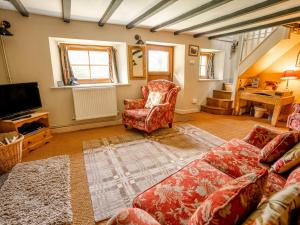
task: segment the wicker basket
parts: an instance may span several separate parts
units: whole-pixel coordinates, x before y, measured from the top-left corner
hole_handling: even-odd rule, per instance
[[[21,162],[22,158],[22,145],[24,137],[25,136],[20,136],[15,142],[4,146],[0,146],[0,174],[7,172],[13,168],[16,164]]]

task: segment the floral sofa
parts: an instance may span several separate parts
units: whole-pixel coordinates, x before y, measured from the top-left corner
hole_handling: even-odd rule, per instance
[[[291,130],[295,130],[300,131],[300,105],[299,103],[297,104],[298,103],[294,104],[292,108],[293,108],[293,113],[288,116],[287,127],[291,129]]]
[[[125,109],[122,115],[123,119],[123,124],[127,127],[129,126],[141,130],[145,131],[149,133],[153,131],[166,125],[172,126],[174,114],[177,95],[181,88],[177,86],[174,83],[167,80],[154,80],[149,82],[147,86],[143,86],[142,89],[143,99],[125,99],[124,101]],[[145,107],[150,92],[159,93],[163,96],[161,103],[155,106],[150,108]]]
[[[136,196],[132,204],[132,208],[125,209],[109,220],[108,225],[170,225],[235,224],[255,225],[270,224],[287,224],[292,220],[283,212],[263,212],[267,210],[279,210],[288,209],[295,214],[300,214],[300,167],[298,167],[300,155],[299,133],[293,132],[281,134],[257,125],[243,140],[235,139],[215,148],[162,181]],[[269,214],[279,215],[280,223],[268,222]],[[294,158],[296,151],[298,162],[292,162],[290,157],[285,157],[287,153],[292,154]],[[269,161],[274,162],[274,155],[283,156],[271,165]],[[278,208],[274,206],[275,202],[280,202]],[[293,203],[284,203],[288,198]],[[285,169],[290,169],[294,168],[287,173]],[[293,153],[289,148],[296,149]],[[287,198],[286,195],[294,197]],[[300,224],[300,218],[297,223]]]

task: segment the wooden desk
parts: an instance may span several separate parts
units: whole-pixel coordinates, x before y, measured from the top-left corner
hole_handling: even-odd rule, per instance
[[[295,96],[292,95],[292,92],[286,92],[278,93],[280,92],[266,93],[262,92],[264,91],[254,90],[239,90],[236,99],[235,111],[236,115],[239,115],[240,111],[241,103],[241,101],[250,101],[262,103],[270,105],[274,105],[274,108],[271,123],[272,126],[276,126],[282,107],[286,105],[292,104],[295,100]]]

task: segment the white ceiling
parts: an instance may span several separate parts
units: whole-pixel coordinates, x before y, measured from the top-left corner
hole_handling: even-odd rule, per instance
[[[185,20],[185,21],[165,27],[164,30],[176,31],[188,27],[222,16],[264,1],[260,0],[232,0],[232,1],[202,14]],[[179,0],[165,8],[142,22],[137,26],[142,27],[150,28],[180,15],[192,9],[202,5],[210,1],[211,0]],[[113,14],[108,21],[108,23],[125,25],[161,1],[162,0],[123,0],[123,1]],[[72,0],[71,9],[71,20],[78,20],[98,22],[104,13],[110,3],[111,0]],[[246,15],[231,19],[195,30],[187,32],[191,34],[207,31],[240,22],[259,17],[293,7],[300,6],[300,0],[289,0],[276,5],[253,12]],[[62,0],[21,0],[21,1],[30,13],[58,17],[62,17]],[[277,21],[283,18],[291,18],[300,16],[300,12],[284,16],[279,19],[275,19],[243,27],[244,29]],[[8,1],[0,0],[0,8],[15,10],[13,6]],[[238,29],[227,30],[226,32],[234,31]]]

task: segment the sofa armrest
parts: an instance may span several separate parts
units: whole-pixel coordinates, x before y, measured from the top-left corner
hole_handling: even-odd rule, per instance
[[[135,224],[144,225],[161,225],[161,224],[157,222],[154,218],[145,211],[141,209],[135,208],[128,208],[121,211],[115,216],[112,217],[107,223],[107,225],[121,225],[119,224],[126,225],[131,225]]]
[[[278,135],[280,134],[280,133],[265,127],[258,125],[256,125],[248,135],[244,138],[242,140],[257,147],[261,149],[274,138]]]
[[[124,105],[126,110],[129,109],[139,109],[144,108],[145,104],[145,100],[143,99],[125,99],[124,101]]]

